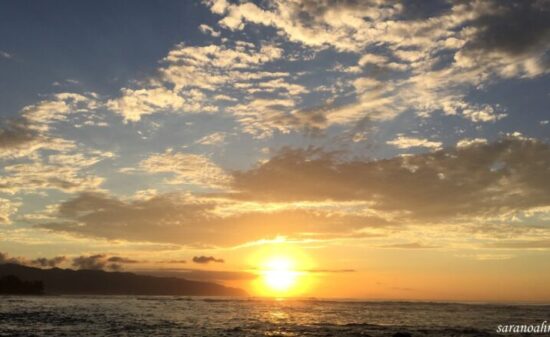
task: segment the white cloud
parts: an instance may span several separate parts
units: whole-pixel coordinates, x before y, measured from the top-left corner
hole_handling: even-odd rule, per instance
[[[173,177],[165,181],[170,184],[187,184],[210,188],[221,188],[226,187],[230,179],[225,171],[204,155],[187,153],[177,153],[170,149],[162,153],[154,154],[139,163],[140,169],[148,173],[167,173],[173,176]]]
[[[8,199],[0,198],[0,225],[8,225],[12,223],[10,217],[17,212],[18,208],[22,203],[17,201],[13,201]]]
[[[459,148],[466,148],[471,146],[487,144],[487,139],[481,138],[474,138],[472,139],[467,138],[459,140],[456,145]]]
[[[185,102],[183,98],[174,92],[162,87],[156,87],[158,88],[144,89],[139,89],[135,90],[124,88],[121,91],[122,95],[120,98],[108,101],[107,106],[111,109],[121,114],[125,121],[139,121],[143,115],[147,115],[156,112],[166,110],[178,110],[182,108]]]
[[[406,149],[418,147],[429,148],[427,149],[437,150],[441,148],[442,144],[441,142],[431,141],[427,139],[411,137],[403,136],[398,136],[398,137],[390,141],[385,142],[388,144],[396,147],[400,149]]]
[[[363,67],[369,64],[380,65],[384,64],[388,62],[388,58],[384,56],[373,54],[368,53],[363,55],[362,55],[358,62],[358,65]]]
[[[49,155],[35,156],[21,163],[3,165],[4,175],[0,176],[0,192],[11,194],[22,193],[37,193],[40,191],[54,189],[66,192],[72,192],[90,190],[99,190],[104,178],[91,174],[85,170],[99,162],[114,157],[114,153],[75,147],[59,152],[55,152]]]
[[[0,57],[2,58],[9,59],[13,58],[13,55],[7,52],[0,50]]]
[[[226,133],[222,132],[215,132],[201,138],[196,141],[195,142],[195,143],[203,145],[219,145],[224,143],[226,137]]]
[[[221,36],[221,32],[215,30],[211,27],[205,24],[201,24],[199,27],[199,30],[203,33],[211,35],[213,37],[219,37]]]
[[[487,105],[482,108],[474,110],[471,108],[464,109],[462,112],[465,117],[470,120],[474,122],[494,122],[508,116],[504,113],[495,113],[494,108]]]

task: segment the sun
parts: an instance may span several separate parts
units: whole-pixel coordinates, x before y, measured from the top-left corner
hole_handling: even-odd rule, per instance
[[[285,293],[292,289],[296,284],[300,273],[295,268],[295,261],[287,257],[272,257],[267,260],[262,267],[261,273],[265,286],[273,292],[278,293]]]
[[[250,283],[252,293],[264,297],[286,298],[304,296],[311,293],[317,281],[311,271],[316,269],[316,265],[310,255],[300,247],[287,242],[283,239],[278,239],[277,241],[265,244],[253,251],[247,257],[247,262],[250,267],[250,272],[258,276]]]

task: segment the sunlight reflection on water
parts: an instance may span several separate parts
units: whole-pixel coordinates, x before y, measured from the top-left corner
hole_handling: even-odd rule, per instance
[[[537,323],[549,319],[550,306],[514,306],[381,302],[351,302],[300,300],[278,300],[168,297],[127,297],[123,296],[101,297],[46,297],[3,297],[0,302],[0,335],[42,336],[61,335],[99,336],[108,335],[154,336],[176,335],[181,336],[356,336],[366,335],[377,336],[391,335],[394,331],[423,331],[422,334],[468,336],[474,336],[482,331],[493,332],[497,324],[508,323]]]

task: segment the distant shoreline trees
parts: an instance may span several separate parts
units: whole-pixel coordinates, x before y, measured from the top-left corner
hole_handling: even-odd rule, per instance
[[[16,276],[12,275],[7,275],[0,278],[0,294],[4,294],[23,295],[27,294],[30,295],[38,295],[43,294],[44,290],[44,286],[42,281],[25,281],[20,279]]]

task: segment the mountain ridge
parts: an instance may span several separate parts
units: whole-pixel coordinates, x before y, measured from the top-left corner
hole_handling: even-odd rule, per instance
[[[41,281],[44,285],[44,293],[50,295],[172,295],[195,296],[248,296],[244,290],[237,288],[227,287],[216,283],[186,280],[182,278],[170,277],[161,277],[135,274],[130,272],[109,272],[101,270],[80,270],[53,268],[43,269],[10,263],[0,264],[0,277],[12,275],[26,281]]]

